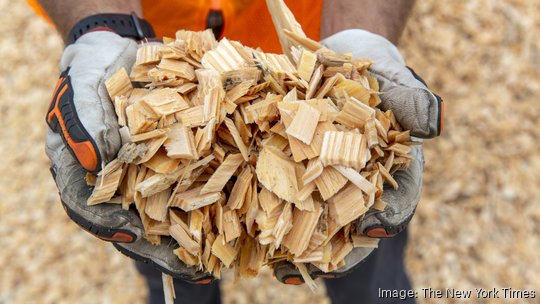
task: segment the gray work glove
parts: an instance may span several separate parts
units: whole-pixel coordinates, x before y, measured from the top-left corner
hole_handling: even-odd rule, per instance
[[[206,281],[212,277],[182,263],[172,252],[173,242],[165,238],[159,246],[152,245],[142,237],[143,233],[142,223],[134,210],[123,210],[119,204],[106,204],[87,206],[87,200],[93,190],[87,184],[84,178],[87,171],[99,172],[101,165],[114,159],[121,145],[116,114],[103,82],[123,66],[128,72],[136,59],[137,43],[130,39],[124,38],[112,32],[99,31],[85,34],[74,43],[65,49],[60,65],[62,73],[53,97],[47,116],[46,152],[51,162],[51,171],[56,182],[64,209],[71,219],[87,231],[104,240],[115,242],[115,247],[123,253],[137,260],[152,264],[164,273],[192,282]]]
[[[407,130],[411,130],[411,135],[420,138],[430,138],[438,136],[442,129],[442,121],[443,103],[441,98],[430,91],[423,80],[411,69],[407,67],[403,58],[396,47],[385,38],[363,30],[345,30],[325,39],[321,43],[328,48],[338,53],[352,53],[354,58],[367,58],[375,62],[370,68],[372,75],[378,79],[381,93],[380,97],[382,102],[379,106],[383,111],[392,110],[400,124]],[[412,218],[421,195],[424,160],[421,146],[413,146],[411,154],[414,158],[408,169],[396,172],[394,178],[398,184],[398,189],[393,189],[390,185],[385,184],[382,198],[387,204],[384,212],[371,212],[367,214],[363,221],[357,223],[357,232],[371,237],[382,238],[392,237],[404,229]],[[321,276],[328,277],[335,277],[344,275],[352,270],[362,262],[373,250],[369,248],[355,248],[346,258],[346,266],[339,270],[325,275],[311,264],[308,269],[313,277]],[[276,267],[274,272],[279,281],[284,282],[288,279],[294,282],[300,278],[300,273],[292,264],[282,263]]]

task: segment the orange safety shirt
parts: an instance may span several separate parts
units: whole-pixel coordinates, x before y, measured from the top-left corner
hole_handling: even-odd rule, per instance
[[[174,37],[176,30],[182,29],[197,31],[206,29],[209,14],[211,10],[222,12],[224,22],[221,37],[226,37],[230,39],[239,41],[244,44],[251,47],[260,47],[266,52],[281,53],[280,44],[264,0],[192,0],[188,1],[178,0],[142,0],[144,18],[153,26],[156,33],[159,37]],[[322,0],[285,0],[287,4],[302,26],[308,37],[318,41],[320,37],[320,23],[322,11]],[[47,15],[35,0],[27,0],[37,13],[48,19]]]

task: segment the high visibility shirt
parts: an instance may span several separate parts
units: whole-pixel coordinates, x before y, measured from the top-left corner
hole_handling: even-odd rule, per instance
[[[222,12],[223,20],[222,32],[221,37],[226,37],[230,39],[239,41],[243,44],[254,48],[259,47],[266,52],[281,52],[280,44],[264,0],[192,0],[188,1],[180,0],[142,0],[144,18],[152,24],[156,33],[160,37],[174,37],[176,30],[183,29],[197,31],[203,30],[207,27],[210,11]],[[322,11],[322,0],[288,0],[286,3],[302,26],[307,36],[315,40],[320,40],[320,22]],[[45,13],[36,0],[27,0],[37,13],[48,19]]]

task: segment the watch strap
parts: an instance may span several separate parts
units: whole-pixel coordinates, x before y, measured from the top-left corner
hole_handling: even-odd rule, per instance
[[[129,15],[125,14],[99,14],[88,16],[77,22],[68,35],[66,41],[66,45],[72,44],[83,35],[89,32],[94,31],[98,28],[104,28],[104,30],[110,30],[123,37],[139,40],[156,37],[154,31],[151,25],[146,20],[138,18],[134,13]]]

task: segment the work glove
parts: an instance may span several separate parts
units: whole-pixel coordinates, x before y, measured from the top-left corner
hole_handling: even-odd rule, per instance
[[[425,82],[411,69],[407,67],[403,58],[396,47],[385,38],[363,30],[346,30],[327,38],[321,42],[324,46],[338,53],[352,53],[353,58],[366,58],[375,62],[369,69],[371,73],[379,81],[381,103],[378,107],[383,111],[392,110],[401,126],[406,130],[410,130],[414,140],[419,141],[423,138],[430,138],[438,136],[442,130],[443,118],[443,102],[441,98],[429,90]],[[405,228],[411,219],[421,196],[423,168],[424,162],[421,145],[413,145],[411,154],[414,158],[408,169],[397,171],[393,176],[398,184],[397,190],[385,183],[381,200],[387,203],[386,209],[382,212],[370,210],[362,221],[358,221],[356,227],[356,233],[377,238],[386,238],[394,236]],[[310,264],[308,270],[313,278],[321,276],[329,278],[342,276],[350,272],[362,262],[374,249],[368,248],[356,248],[345,258],[346,266],[336,271],[326,274]],[[287,263],[281,263],[274,268],[275,276],[283,283],[298,284],[303,282],[299,272],[294,265]]]
[[[120,204],[104,204],[87,206],[87,200],[92,190],[85,180],[86,171],[98,172],[102,166],[115,158],[121,146],[121,140],[116,114],[104,84],[106,80],[120,68],[124,68],[129,72],[135,60],[138,46],[135,41],[108,31],[97,31],[84,34],[73,44],[66,48],[60,62],[61,73],[47,116],[46,152],[51,162],[51,171],[56,182],[64,209],[70,218],[87,231],[101,239],[113,242],[115,247],[124,254],[137,260],[152,264],[161,271],[177,278],[192,282],[209,282],[212,277],[182,263],[172,252],[174,242],[166,238],[162,238],[162,245],[154,246],[144,239],[141,220],[133,210],[123,210]]]

